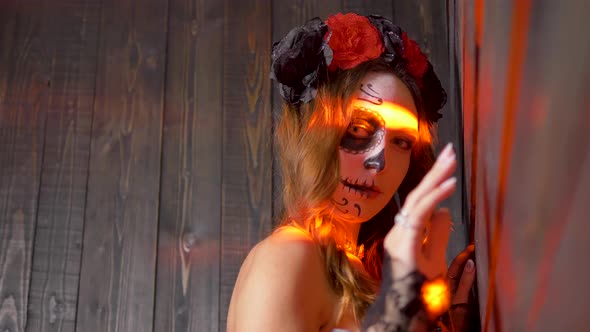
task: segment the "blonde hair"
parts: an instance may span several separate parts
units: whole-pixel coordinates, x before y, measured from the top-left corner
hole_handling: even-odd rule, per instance
[[[319,88],[315,99],[301,107],[285,106],[276,131],[279,158],[284,186],[283,194],[284,218],[279,227],[292,224],[308,232],[321,248],[332,289],[341,297],[340,316],[348,307],[359,321],[375,298],[381,278],[381,268],[383,257],[382,239],[393,225],[393,216],[398,209],[394,199],[376,216],[362,225],[358,243],[365,245],[366,251],[362,260],[366,271],[357,271],[351,267],[346,252],[336,243],[335,236],[339,221],[333,220],[331,212],[333,206],[328,202],[339,182],[339,162],[338,153],[340,142],[351,120],[350,103],[362,80],[368,72],[384,72],[393,74],[406,84],[413,96],[418,112],[420,138],[413,150],[408,173],[397,192],[402,200],[413,189],[432,165],[434,159],[432,151],[432,125],[426,119],[416,82],[401,66],[391,66],[379,58],[362,64],[352,69],[340,72]]]

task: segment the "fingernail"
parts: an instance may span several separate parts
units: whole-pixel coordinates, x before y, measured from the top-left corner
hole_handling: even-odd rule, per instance
[[[455,154],[451,144],[450,142],[441,153],[439,156],[442,165],[447,165],[455,161],[456,159],[456,154]]]
[[[470,259],[469,259],[466,264],[465,269],[468,272],[473,272],[474,268],[474,262]]]
[[[457,178],[455,177],[451,177],[443,182],[440,186],[441,189],[447,189],[455,185],[457,181]]]
[[[449,142],[444,148],[441,152],[440,155],[444,157],[446,157],[451,153],[453,149],[453,145],[452,142]]]

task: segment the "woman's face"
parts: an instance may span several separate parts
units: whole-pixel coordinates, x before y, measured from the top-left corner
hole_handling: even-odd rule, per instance
[[[418,138],[418,128],[417,111],[411,93],[404,83],[391,73],[369,73],[365,77],[352,103],[352,119],[341,141],[339,149],[340,171],[340,182],[331,199],[335,207],[334,213],[350,221],[357,222],[365,222],[377,214],[392,198],[407,173],[412,148]]]

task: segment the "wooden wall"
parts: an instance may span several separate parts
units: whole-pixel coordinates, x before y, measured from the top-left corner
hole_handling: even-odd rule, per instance
[[[280,210],[280,180],[273,168],[272,127],[279,100],[269,81],[269,56],[271,45],[293,27],[312,17],[343,11],[383,14],[402,25],[429,53],[451,98],[440,126],[440,142],[454,141],[461,155],[462,130],[458,78],[452,74],[453,50],[448,47],[451,23],[445,2],[430,0],[410,1],[262,0],[2,0],[0,8],[0,331],[223,331],[230,297],[240,264],[250,248],[270,231]],[[456,224],[451,254],[461,249],[467,238],[461,191],[449,201]]]
[[[481,323],[483,331],[586,331],[590,312],[587,304],[590,293],[590,269],[586,255],[590,250],[588,214],[590,198],[590,97],[590,43],[587,19],[590,9],[589,1],[577,0],[556,2],[551,0],[495,1],[453,1],[451,5],[455,57],[456,73],[460,86],[464,124],[466,207],[465,212],[474,223]]]

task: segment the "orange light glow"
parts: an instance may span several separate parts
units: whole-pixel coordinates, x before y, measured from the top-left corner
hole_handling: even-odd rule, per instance
[[[414,133],[414,135],[418,135],[418,122],[417,115],[412,111],[401,105],[392,102],[384,101],[381,105],[377,105],[361,100],[357,100],[352,104],[355,106],[365,107],[378,112],[385,120],[387,129],[408,131],[408,133]]]
[[[450,304],[450,293],[447,284],[443,278],[439,278],[431,281],[427,281],[423,284],[422,289],[422,297],[426,310],[431,317],[434,317],[438,316],[448,309]]]

